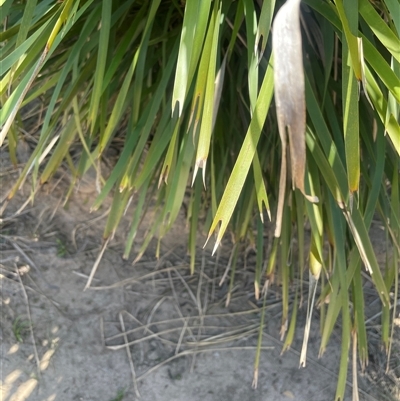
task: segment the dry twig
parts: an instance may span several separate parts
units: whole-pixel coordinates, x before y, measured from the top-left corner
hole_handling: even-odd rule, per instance
[[[32,342],[35,359],[36,363],[38,378],[40,378],[41,374],[40,367],[40,363],[36,345],[33,329],[33,327],[30,309],[29,300],[24,286],[21,277],[18,267],[15,264],[15,271],[20,283],[22,291],[24,295],[26,306],[27,314],[29,322],[29,328]]]
[[[138,389],[135,370],[133,361],[132,357],[128,343],[128,340],[127,335],[125,331],[125,326],[122,314],[122,312],[119,313],[119,318],[124,339],[125,347],[127,354],[130,366],[132,377],[135,393],[138,398],[140,398],[140,394]]]

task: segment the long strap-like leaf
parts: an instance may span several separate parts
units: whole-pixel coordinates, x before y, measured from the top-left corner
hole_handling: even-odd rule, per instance
[[[298,187],[310,202],[318,202],[318,198],[306,195],[304,188],[304,178],[306,157],[305,138],[305,121],[306,117],[304,75],[302,55],[302,48],[299,13],[301,0],[287,0],[277,14],[274,22],[273,29],[274,73],[275,99],[279,131],[282,144],[282,150],[281,173],[276,227],[275,232],[275,237],[280,237],[282,216],[285,193],[286,179],[286,149],[287,145],[286,126],[288,130],[293,188]]]

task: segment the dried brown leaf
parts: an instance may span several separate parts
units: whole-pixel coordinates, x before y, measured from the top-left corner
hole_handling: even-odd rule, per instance
[[[304,76],[302,53],[302,46],[300,26],[300,0],[288,0],[278,12],[273,25],[274,76],[276,110],[277,114],[279,132],[282,144],[282,159],[278,206],[278,212],[275,236],[279,238],[281,231],[281,224],[286,182],[286,149],[287,145],[286,128],[288,132],[291,163],[292,181],[293,188],[297,187],[306,197],[310,202],[318,202],[318,198],[305,194],[304,180],[306,157],[305,139],[306,117]]]

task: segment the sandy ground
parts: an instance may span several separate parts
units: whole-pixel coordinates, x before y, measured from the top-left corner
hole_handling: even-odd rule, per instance
[[[101,237],[107,205],[96,213],[87,214],[94,194],[91,182],[82,185],[66,208],[61,208],[62,190],[48,185],[37,196],[34,204],[28,205],[21,214],[15,214],[29,193],[29,186],[5,209],[0,227],[1,339],[1,401],[111,401],[134,400],[140,395],[142,400],[179,401],[262,401],[328,401],[334,399],[339,362],[341,328],[336,327],[326,353],[318,360],[320,334],[317,310],[314,315],[308,350],[307,367],[299,369],[299,357],[304,329],[305,307],[301,309],[294,344],[289,351],[281,356],[282,344],[279,339],[281,308],[277,289],[272,289],[268,295],[257,389],[252,388],[257,340],[259,329],[261,304],[254,299],[251,260],[238,274],[230,305],[225,307],[227,288],[217,286],[227,264],[229,246],[224,246],[219,259],[199,250],[195,275],[190,275],[185,245],[187,233],[183,219],[161,245],[161,259],[154,258],[155,242],[137,264],[122,259],[125,222],[105,252],[90,288],[83,291],[101,247]],[[359,376],[360,400],[399,399],[399,357],[394,362],[390,374],[384,374],[385,357],[376,344],[367,373]],[[8,170],[2,175],[1,188],[5,191],[16,174]],[[371,330],[371,345],[379,343],[376,328]],[[345,399],[351,399],[351,374]],[[372,307],[367,311],[371,317],[379,310]],[[370,323],[379,326],[379,317]]]

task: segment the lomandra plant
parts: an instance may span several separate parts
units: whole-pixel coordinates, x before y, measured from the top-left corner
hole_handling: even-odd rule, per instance
[[[111,192],[113,201],[104,232],[104,249],[113,235],[127,206],[134,198],[135,204],[124,255],[128,259],[141,220],[149,206],[155,209],[153,222],[136,259],[140,258],[153,237],[161,240],[175,222],[184,199],[188,204],[189,240],[192,272],[195,267],[196,237],[201,230],[208,232],[208,240],[215,241],[214,252],[228,230],[232,233],[234,257],[242,241],[253,244],[257,253],[254,281],[256,298],[274,282],[281,286],[283,307],[281,333],[286,350],[293,341],[300,291],[289,305],[289,288],[294,277],[301,277],[307,267],[309,272],[309,295],[306,327],[300,364],[304,366],[312,311],[317,305],[321,310],[322,328],[320,354],[324,353],[335,323],[340,319],[342,330],[342,350],[336,399],[343,399],[351,351],[355,400],[357,396],[357,369],[365,367],[368,357],[362,270],[370,276],[382,305],[382,342],[389,354],[398,294],[398,272],[400,248],[400,196],[399,191],[400,17],[398,0],[310,0],[266,1],[238,0],[167,1],[119,0],[1,0],[1,82],[0,143],[7,147],[12,163],[17,163],[16,149],[24,134],[21,109],[30,104],[29,116],[37,116],[38,125],[33,152],[8,196],[12,198],[30,174],[32,179],[32,199],[41,185],[51,179],[62,163],[69,165],[72,178],[67,198],[89,167],[97,172],[98,195],[91,208],[96,211]],[[379,219],[386,231],[386,266],[379,266],[368,234],[373,219]],[[117,141],[122,143],[119,158],[108,177],[103,176],[100,163],[108,148]],[[265,226],[274,226],[274,235],[263,241]],[[305,241],[304,225],[311,227],[311,241]],[[263,271],[264,248],[270,248]],[[298,248],[292,249],[292,238],[297,237]],[[231,284],[236,266],[231,265]]]

